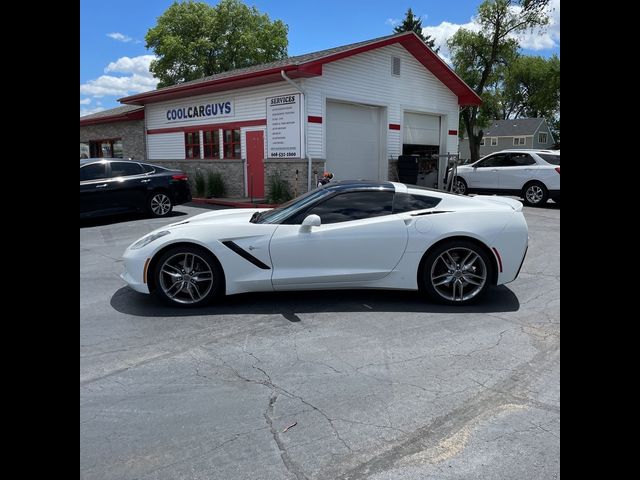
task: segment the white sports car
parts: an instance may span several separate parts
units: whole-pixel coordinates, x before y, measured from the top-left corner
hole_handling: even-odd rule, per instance
[[[486,196],[469,197],[393,182],[341,181],[313,190],[275,209],[230,209],[204,213],[153,231],[128,247],[124,254],[125,271],[121,276],[135,291],[153,294],[171,305],[196,306],[206,304],[219,295],[247,292],[325,289],[396,289],[425,291],[434,299],[444,303],[462,305],[477,300],[490,286],[511,282],[517,277],[525,257],[528,243],[528,230],[520,201],[502,197]]]

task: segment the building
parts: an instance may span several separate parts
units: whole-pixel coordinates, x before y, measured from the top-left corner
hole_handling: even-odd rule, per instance
[[[555,143],[555,141],[546,121],[544,118],[522,118],[520,119],[492,120],[491,126],[484,130],[484,134],[480,144],[480,149],[479,153],[481,157],[497,151],[513,148],[546,149],[552,149]],[[460,159],[467,159],[471,158],[468,137],[460,140]]]
[[[146,159],[146,150],[144,124],[144,107],[138,106],[125,105],[120,107],[80,117],[80,158],[106,157],[127,158],[142,160]]]
[[[329,169],[339,179],[396,180],[397,155],[418,150],[444,154],[458,152],[458,115],[460,106],[481,104],[480,98],[412,31],[289,58],[257,66],[231,71],[119,99],[122,103],[145,108],[146,157],[149,162],[181,169],[193,175],[196,170],[221,172],[229,196],[263,197],[272,176],[279,176],[288,182],[293,194],[301,194],[316,186],[315,175]]]

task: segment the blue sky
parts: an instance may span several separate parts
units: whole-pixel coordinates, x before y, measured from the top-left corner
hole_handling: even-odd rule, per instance
[[[145,49],[144,37],[148,29],[154,26],[157,18],[172,4],[172,0],[80,0],[80,116],[119,106],[117,98],[155,88],[156,83],[148,71],[148,65],[154,52]],[[271,19],[280,19],[289,25],[289,55],[297,55],[391,34],[394,23],[402,19],[410,6],[415,14],[422,16],[425,32],[433,36],[440,45],[461,26],[473,28],[472,19],[481,0],[420,0],[391,2],[385,0],[244,0],[249,5],[255,5],[258,10],[269,15]],[[560,0],[550,0],[553,7],[552,23],[545,31],[528,34],[522,39],[522,44],[528,47],[523,52],[547,57],[554,53],[559,54],[560,36],[559,28]],[[440,52],[446,59],[447,53],[445,46]],[[218,0],[207,3],[215,4]]]

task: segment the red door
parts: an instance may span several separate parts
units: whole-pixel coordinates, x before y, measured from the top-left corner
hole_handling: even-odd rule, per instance
[[[262,130],[257,131],[246,131],[248,183],[248,192],[250,197],[255,198],[260,198],[264,197],[264,135]]]

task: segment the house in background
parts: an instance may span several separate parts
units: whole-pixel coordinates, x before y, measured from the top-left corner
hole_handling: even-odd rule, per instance
[[[484,135],[481,141],[479,153],[481,157],[497,151],[516,148],[539,149],[552,149],[555,143],[555,139],[551,133],[545,118],[521,118],[518,119],[494,120],[491,125],[484,130]],[[468,136],[459,141],[459,152],[461,160],[471,159]]]

